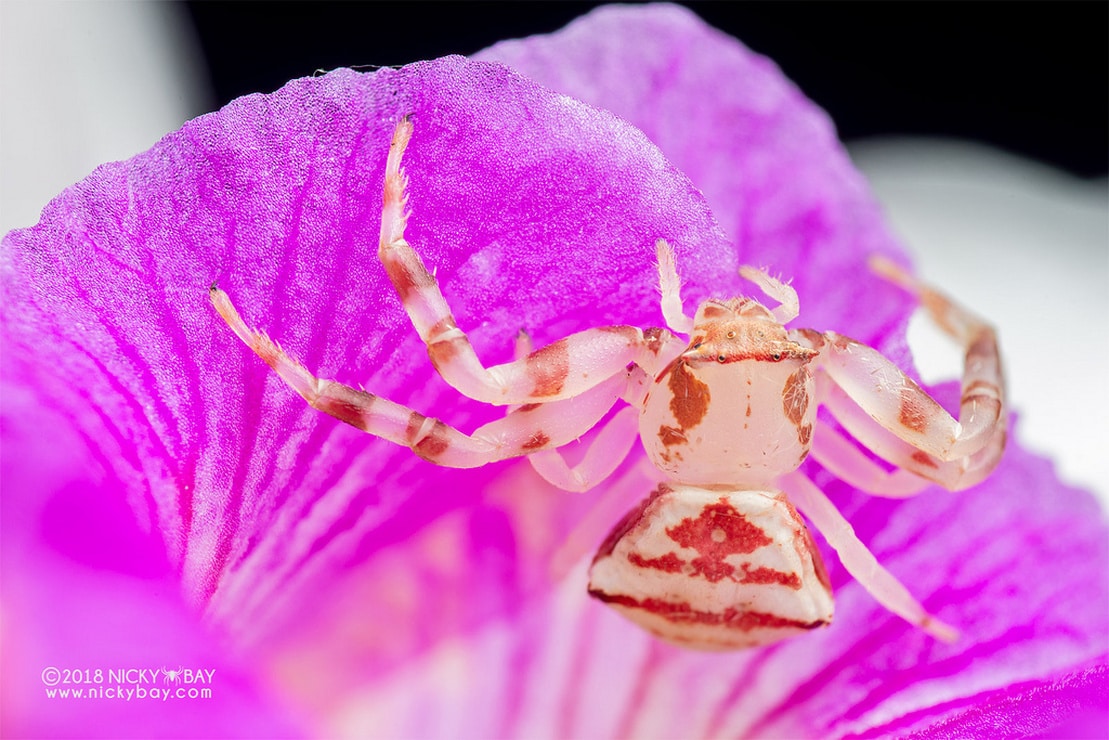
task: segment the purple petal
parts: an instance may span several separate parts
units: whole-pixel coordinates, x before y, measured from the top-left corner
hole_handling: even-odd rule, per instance
[[[237,654],[278,672],[325,657],[333,644],[302,637],[333,634],[345,668],[367,677],[445,635],[516,608],[529,560],[515,557],[525,547],[494,485],[511,465],[464,472],[442,470],[311,410],[238,341],[208,304],[207,287],[217,279],[251,322],[264,328],[320,375],[359,384],[467,429],[501,412],[459,400],[435,375],[376,258],[383,165],[393,126],[406,113],[417,127],[405,164],[411,180],[409,232],[484,358],[505,360],[521,327],[542,344],[576,329],[616,321],[658,325],[653,241],[664,236],[677,247],[686,274],[699,284],[737,283],[736,261],[696,190],[639,132],[610,115],[550,92],[498,66],[452,58],[367,75],[346,71],[293,82],[273,95],[247,97],[191,123],[131,161],[106,165],[49,204],[38,227],[9,234],[4,241],[4,383],[63,420],[27,432],[40,447],[71,425],[78,441],[55,451],[64,462],[72,454],[102,482],[58,529],[80,534],[83,513],[127,502],[152,539],[114,540],[91,566],[141,572],[152,547],[181,578],[185,598],[226,634]],[[12,483],[33,479],[38,459],[13,457],[4,502],[37,510],[53,491]],[[295,683],[294,691],[330,698],[329,679],[345,686],[353,677],[334,666],[320,679]],[[589,504],[582,498],[548,521],[544,537],[557,538]],[[67,537],[48,535],[28,545],[37,579],[43,553],[63,548]],[[100,552],[103,542],[80,535],[69,549]],[[23,655],[20,670],[41,671],[45,653]],[[15,601],[30,625],[41,603]],[[5,403],[5,414],[17,419],[26,407]]]
[[[0,732],[4,737],[283,737],[299,735],[300,720],[270,700],[251,669],[226,654],[218,630],[200,625],[193,610],[181,599],[179,580],[156,533],[141,530],[118,488],[104,480],[105,467],[68,421],[31,403],[30,395],[7,386],[3,390],[3,537],[0,541],[0,579],[3,583],[3,684]],[[189,678],[171,682],[163,671],[189,670]]]
[[[659,643],[583,593],[584,563],[551,594],[530,601],[516,619],[490,623],[465,642],[448,642],[399,671],[370,693],[354,695],[338,713],[343,728],[353,735],[450,736],[460,727],[464,736],[589,737],[807,737],[921,735],[966,737],[993,724],[988,736],[1015,737],[1047,730],[1065,721],[1104,718],[1106,645],[1104,565],[1109,547],[1104,521],[1093,498],[1058,484],[1048,463],[1015,449],[986,484],[956,495],[934,490],[903,504],[853,494],[837,483],[825,482],[876,555],[940,616],[964,631],[955,645],[941,644],[883,609],[826,554],[837,596],[837,621],[827,630],[759,650],[720,654],[695,653]],[[476,712],[475,706],[502,706],[500,712]]]
[[[101,475],[89,502],[128,501],[144,525],[162,538],[191,602],[293,700],[329,715],[316,719],[329,730],[391,735],[730,735],[910,732],[941,722],[972,728],[981,707],[1039,687],[1059,707],[1058,690],[1088,708],[1105,661],[1105,531],[1102,515],[1085,494],[1059,486],[1045,463],[1014,450],[991,483],[955,497],[934,492],[902,505],[862,497],[823,479],[871,547],[935,612],[967,629],[963,643],[940,646],[880,609],[834,567],[839,622],[830,630],[768,650],[714,657],[683,652],[656,643],[583,594],[584,574],[576,569],[553,591],[547,569],[580,554],[648,484],[630,463],[606,490],[583,498],[550,491],[520,464],[463,473],[439,470],[306,408],[240,345],[206,305],[205,289],[214,278],[264,328],[321,375],[360,384],[466,428],[491,417],[489,409],[461,402],[432,373],[375,259],[381,167],[393,121],[409,111],[418,126],[406,163],[412,180],[410,239],[433,266],[480,352],[489,361],[507,359],[513,335],[526,326],[540,342],[607,321],[658,324],[650,246],[659,235],[677,246],[690,302],[709,293],[737,294],[736,250],[728,248],[692,187],[633,128],[503,71],[453,58],[367,76],[346,72],[295,82],[271,96],[252,96],[201,119],[129,162],[103,168],[57,200],[36,229],[10,235],[4,245],[4,380],[34,390],[80,437],[54,453],[89,449],[91,460],[70,463]],[[589,68],[600,82],[596,99],[641,126],[688,173],[720,214],[745,261],[770,264],[795,279],[806,324],[835,328],[899,354],[908,302],[861,268],[871,251],[897,253],[870,197],[822,117],[769,64],[676,9],[602,10],[560,35],[523,42],[547,50],[554,43],[563,70]],[[90,511],[62,496],[54,520],[38,512],[58,492],[27,485],[40,457],[5,458],[5,549],[17,527],[7,515],[11,499],[29,513],[31,574],[61,585],[41,601],[16,599],[27,626],[77,581],[47,569],[67,542],[85,543],[70,514]],[[73,544],[86,566],[141,574],[151,545],[140,532],[109,546]],[[9,663],[37,676],[46,649]],[[1044,728],[1043,701],[1013,726]]]
[[[1039,736],[1056,740],[1091,738],[1105,736],[1107,728],[1105,710],[1109,695],[1109,656],[1101,655],[1091,665],[1064,674],[1017,684],[998,691],[960,701],[959,709],[924,732],[909,737],[932,736],[961,737],[975,736],[1008,737]],[[879,728],[884,734],[893,731],[892,727]]]

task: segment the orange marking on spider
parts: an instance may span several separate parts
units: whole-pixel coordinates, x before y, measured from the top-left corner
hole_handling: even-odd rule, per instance
[[[522,445],[522,449],[527,450],[535,450],[545,447],[550,442],[550,438],[544,433],[540,431],[535,433]]]
[[[233,332],[311,405],[345,423],[412,449],[419,457],[445,467],[468,468],[524,456],[551,484],[576,492],[594,487],[615,471],[638,439],[665,481],[620,521],[598,549],[590,570],[588,592],[660,638],[692,649],[719,650],[763,645],[831,623],[835,608],[826,568],[795,503],[836,552],[846,569],[887,609],[939,639],[954,639],[956,632],[927,611],[872,555],[820,489],[797,468],[810,453],[833,474],[870,493],[895,497],[915,495],[933,481],[955,491],[982,481],[999,462],[1005,443],[1004,384],[995,334],[987,324],[888,260],[872,259],[873,271],[918,297],[933,319],[965,349],[963,395],[958,418],[953,418],[894,364],[873,349],[835,332],[785,328],[801,311],[796,290],[764,269],[744,266],[739,272],[771,299],[771,308],[751,297],[705,300],[692,318],[684,313],[674,250],[661,238],[654,245],[665,327],[610,326],[584,330],[533,352],[526,332],[519,335],[514,361],[490,367],[483,364],[443,298],[436,278],[405,238],[408,181],[400,164],[414,129],[407,117],[397,124],[386,161],[379,258],[436,370],[450,386],[475,400],[508,408],[508,414],[469,433],[368,392],[316,377],[263,333],[248,326],[221,289],[210,287],[212,304]],[[602,423],[580,463],[571,467],[558,450]],[[817,425],[816,408],[822,404],[846,431]],[[895,468],[891,471],[878,464],[844,435],[849,435]]]
[[[543,348],[529,356],[532,361],[528,366],[528,371],[533,380],[534,395],[538,397],[555,396],[561,391],[569,374],[569,355],[565,342],[557,342]]]
[[[918,450],[912,453],[911,458],[914,462],[929,468],[936,468],[937,464],[927,453]]]
[[[810,443],[812,432],[812,424],[800,424],[798,427],[798,441],[802,447],[807,448]]]
[[[792,423],[799,425],[808,406],[809,396],[806,388],[810,379],[810,374],[807,367],[802,367],[788,377],[782,392],[783,408],[787,417]]]
[[[928,415],[927,410],[919,401],[919,389],[906,386],[902,388],[900,399],[899,422],[907,428],[919,432],[925,432],[927,428]]]
[[[659,427],[659,437],[663,445],[667,447],[677,444],[685,443],[687,439],[685,435],[681,430],[668,426],[664,425]]]
[[[686,430],[700,423],[706,413],[711,400],[708,385],[698,380],[683,362],[677,362],[669,372],[670,408],[680,430]]]

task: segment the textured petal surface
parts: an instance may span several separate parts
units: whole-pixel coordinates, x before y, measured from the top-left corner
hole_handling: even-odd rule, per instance
[[[507,360],[517,331],[526,327],[540,344],[578,328],[618,320],[642,325],[659,324],[653,263],[654,240],[664,236],[677,247],[687,273],[700,283],[737,282],[736,261],[697,190],[639,132],[611,115],[558,95],[495,65],[450,58],[367,75],[346,71],[291,83],[273,95],[247,97],[189,124],[132,161],[105,165],[47,206],[39,226],[7,235],[3,255],[5,414],[19,419],[28,407],[54,412],[71,430],[31,424],[31,440],[79,439],[58,449],[91,460],[100,484],[82,495],[67,527],[79,533],[84,513],[126,502],[180,580],[185,598],[251,662],[282,671],[286,654],[296,666],[327,652],[312,643],[329,634],[343,659],[318,674],[290,668],[289,685],[326,696],[338,684],[380,674],[382,666],[516,604],[522,546],[504,505],[482,498],[507,465],[460,473],[434,467],[308,408],[235,338],[208,304],[207,287],[217,279],[251,322],[264,328],[320,375],[356,383],[467,429],[499,412],[459,400],[436,377],[376,258],[383,165],[394,123],[409,113],[417,129],[405,163],[411,180],[409,237],[436,271],[459,319],[487,360]],[[4,543],[15,507],[41,508],[52,491],[20,485],[46,464],[6,448]],[[150,557],[127,538],[95,539],[78,540],[109,560],[133,569]],[[39,602],[5,599],[5,612],[35,625]],[[33,550],[14,548],[4,564],[59,546],[50,540]],[[551,542],[563,531],[559,520],[531,529]],[[41,670],[45,655],[30,650],[18,670]],[[302,639],[307,643],[279,651],[273,644]],[[30,516],[19,521],[36,533],[41,526]]]
[[[771,649],[707,656],[660,645],[584,594],[584,556],[650,483],[633,458],[604,489],[579,497],[553,491],[519,463],[466,472],[444,471],[312,411],[234,339],[207,305],[206,287],[217,279],[245,314],[321,375],[360,385],[469,429],[496,412],[458,399],[435,377],[376,260],[380,180],[389,134],[398,115],[412,113],[417,131],[406,160],[412,192],[409,238],[435,269],[458,316],[486,360],[504,360],[520,327],[542,342],[606,321],[658,325],[652,244],[661,235],[675,243],[688,300],[745,290],[734,272],[740,261],[771,265],[799,288],[803,324],[840,330],[905,361],[902,333],[909,302],[864,272],[866,254],[899,252],[870,196],[838,145],[831,124],[771,65],[677,8],[600,10],[557,35],[503,45],[486,53],[559,90],[611,109],[641,128],[700,187],[725,228],[718,229],[698,191],[641,134],[613,117],[539,87],[498,67],[450,59],[366,75],[342,71],[241,100],[190,125],[129,162],[105,166],[49,206],[39,227],[7,236],[3,251],[5,417],[4,451],[5,639],[12,625],[36,637],[20,655],[5,649],[4,668],[34,678],[65,643],[44,610],[86,608],[103,615],[103,653],[77,653],[79,659],[112,658],[135,628],[120,615],[163,599],[165,659],[248,663],[293,702],[316,712],[314,730],[376,736],[603,736],[965,734],[1002,720],[1013,735],[1044,730],[1105,697],[1107,534],[1102,513],[1087,495],[1058,485],[1048,464],[1014,449],[990,483],[956,496],[936,491],[902,504],[868,499],[814,471],[872,549],[935,613],[965,630],[961,643],[941,646],[878,607],[829,557],[839,616],[833,628]],[[223,712],[225,735],[261,701],[246,681]],[[139,530],[90,516],[123,500],[139,518]],[[177,577],[213,635],[192,624],[172,587]],[[30,483],[52,454],[78,472]],[[239,725],[238,734],[271,734],[293,725],[275,719],[272,727]],[[17,559],[27,573],[15,598],[6,586]],[[22,700],[4,684],[5,713]]]

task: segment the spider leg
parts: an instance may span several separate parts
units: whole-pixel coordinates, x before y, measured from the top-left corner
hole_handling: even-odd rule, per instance
[[[612,474],[628,454],[638,434],[638,428],[635,410],[625,406],[598,433],[578,465],[571,467],[558,449],[539,450],[529,455],[527,459],[537,474],[549,483],[563,490],[574,492],[585,492]],[[514,355],[518,360],[532,353],[532,341],[526,331],[521,330],[516,339]],[[516,410],[519,406],[511,406],[509,410]]]
[[[868,267],[880,277],[900,287],[918,298],[924,308],[940,328],[951,337],[969,349],[973,349],[976,342],[984,342],[987,346],[979,348],[980,359],[984,364],[990,361],[989,355],[996,355],[996,346],[989,348],[989,344],[997,345],[993,329],[979,317],[932,287],[927,285],[887,258],[875,255],[870,258]],[[999,368],[999,363],[996,359],[992,362]],[[982,370],[992,370],[987,364]],[[993,373],[999,375],[1001,370],[997,369]]]
[[[926,311],[941,329],[965,348],[964,375],[962,381],[959,418],[961,425],[966,417],[973,419],[977,411],[987,417],[997,416],[990,442],[996,448],[999,457],[1004,447],[1004,437],[1007,431],[1004,376],[996,334],[992,327],[973,313],[933,288],[925,284],[891,261],[875,255],[870,261],[870,267],[875,273],[916,296]]]
[[[529,455],[528,459],[534,470],[547,482],[561,489],[573,492],[583,492],[589,490],[610,476],[620,465],[631,450],[639,434],[638,415],[650,378],[642,368],[634,365],[629,372],[622,397],[631,405],[621,409],[601,428],[597,435],[590,443],[585,455],[577,465],[571,467],[560,450],[554,449],[539,450]],[[516,356],[527,355],[530,351],[530,337],[522,331],[516,339]]]
[[[515,337],[513,356],[516,361],[524,359],[534,351],[533,343],[530,334],[524,329],[520,329]],[[506,414],[520,407],[521,404],[512,404],[507,406]]]
[[[928,291],[926,301],[940,308],[929,309],[947,332],[964,343],[966,353],[959,416],[957,421],[899,368],[874,349],[833,332],[818,333],[811,330],[795,330],[789,333],[795,340],[820,351],[816,365],[876,422],[892,434],[938,461],[953,461],[972,456],[984,449],[997,449],[998,460],[1001,447],[997,444],[998,436],[1004,436],[1005,412],[1001,364],[994,331],[968,312],[941,298],[932,290],[918,286],[920,291]]]
[[[537,473],[549,483],[563,490],[574,492],[586,492],[610,476],[626,458],[638,437],[638,410],[627,405],[615,414],[602,428],[592,441],[583,458],[577,465],[571,467],[558,449],[541,450],[528,456],[529,461]]]
[[[600,421],[624,391],[627,381],[625,375],[616,375],[573,398],[547,403],[524,406],[468,435],[438,420],[373,394],[336,382],[317,378],[264,334],[247,326],[225,293],[214,285],[210,290],[213,305],[235,333],[313,407],[357,428],[400,445],[409,447],[420,457],[445,467],[470,468],[566,444],[582,435]]]
[[[619,522],[632,506],[643,498],[643,492],[653,490],[659,482],[659,471],[645,458],[641,458],[638,464],[626,468],[598,492],[589,510],[565,537],[551,558],[549,571],[553,580],[558,581],[565,577],[575,565],[588,555],[593,555],[599,545],[612,530],[614,522]]]
[[[868,493],[890,498],[903,498],[915,495],[929,486],[930,481],[900,467],[887,471],[868,457],[849,440],[835,429],[826,424],[816,424],[814,429],[810,456],[820,462],[824,468],[843,481]]]
[[[799,300],[796,291],[789,285],[769,275],[767,270],[744,265],[740,267],[739,272],[742,277],[754,283],[768,296],[781,304],[771,312],[776,321],[784,325],[798,316],[800,311]]]
[[[799,507],[837,553],[844,567],[882,606],[939,639],[952,642],[958,638],[958,631],[929,614],[900,581],[881,565],[865,545],[859,540],[850,524],[816,485],[800,472],[793,472],[784,477],[781,482],[793,502]]]
[[[674,332],[689,335],[693,328],[693,319],[684,313],[680,292],[681,284],[676,269],[675,256],[672,248],[664,239],[659,239],[656,243],[659,283],[661,295],[661,309],[667,325]]]
[[[509,405],[551,401],[572,397],[623,371],[627,365],[650,351],[651,342],[637,327],[615,326],[589,329],[553,343],[513,362],[486,368],[477,356],[468,337],[458,326],[436,280],[417,253],[403,238],[408,215],[405,209],[407,179],[401,167],[401,159],[412,134],[412,123],[404,118],[396,127],[386,165],[379,257],[421,339],[426,343],[430,360],[447,383],[470,398],[495,405]]]
[[[816,398],[840,423],[852,436],[880,457],[898,467],[953,491],[963,490],[980,482],[988,476],[1000,460],[1006,441],[1005,418],[999,418],[995,430],[982,449],[969,456],[955,460],[946,461],[930,455],[899,438],[870,417],[844,390],[828,379],[822,371],[816,374]],[[817,459],[836,475],[863,489],[875,493],[863,483],[842,475],[818,455]],[[816,438],[822,425],[817,425]]]

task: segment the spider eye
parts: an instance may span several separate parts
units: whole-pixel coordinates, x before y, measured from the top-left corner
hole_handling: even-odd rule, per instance
[[[723,363],[727,360],[725,355],[719,355],[717,358],[718,362]]]
[[[693,343],[692,349],[698,349],[702,346],[702,342],[698,342],[694,344]]]
[[[779,352],[773,352],[771,356],[774,361],[779,361],[781,358],[781,353]]]
[[[734,338],[736,335],[735,331],[729,331],[726,336],[730,339]]]

